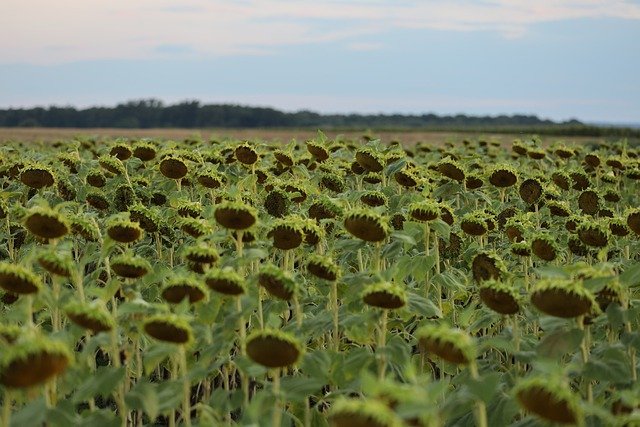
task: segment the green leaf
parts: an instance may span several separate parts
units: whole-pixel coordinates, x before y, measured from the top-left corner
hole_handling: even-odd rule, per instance
[[[539,356],[554,358],[559,358],[565,354],[575,352],[580,345],[584,334],[582,330],[576,328],[569,330],[555,330],[545,335],[537,346],[537,352]]]
[[[82,419],[82,421],[75,425],[83,427],[117,427],[121,425],[121,419],[111,410],[96,410],[96,411],[88,413],[88,415]]]
[[[416,293],[412,292],[407,292],[408,300],[408,308],[412,312],[430,319],[435,318],[441,318],[442,314],[438,307],[430,300]]]
[[[494,372],[484,375],[477,380],[469,377],[465,383],[468,389],[475,399],[484,401],[485,403],[489,403],[495,395],[500,389],[499,385],[502,377],[501,373]]]
[[[625,319],[625,315],[624,311],[620,305],[616,303],[612,303],[607,306],[606,312],[607,318],[612,328],[617,328],[621,327],[624,323]]]
[[[440,219],[437,219],[429,223],[430,228],[436,233],[438,237],[443,238],[447,243],[449,240],[451,231],[451,227],[447,223]]]
[[[587,378],[607,383],[622,384],[628,383],[632,381],[631,374],[631,365],[627,354],[621,346],[608,346],[603,351],[592,354],[589,360],[584,366],[583,375]]]
[[[436,258],[435,254],[431,254],[428,256],[419,256],[413,257],[412,262],[412,274],[416,280],[424,280],[428,272],[430,272],[435,265]]]
[[[632,347],[634,348],[638,351],[640,351],[640,332],[623,332],[621,336],[621,342],[627,347]]]
[[[398,240],[404,243],[409,245],[414,246],[417,244],[416,240],[410,235],[404,232],[396,231],[391,234],[392,239]]]
[[[59,407],[53,408],[48,410],[46,416],[46,420],[49,425],[59,426],[63,426],[76,425],[77,417],[75,411],[75,407],[66,405],[64,400]]]
[[[11,427],[36,426],[41,426],[45,422],[47,415],[47,407],[43,397],[37,399],[28,403],[18,411],[12,414],[11,419]]]
[[[172,355],[176,352],[175,346],[169,344],[159,343],[155,343],[150,345],[144,353],[144,357],[143,361],[145,373],[149,374],[163,361]]]
[[[329,381],[330,370],[332,363],[332,355],[335,353],[331,353],[321,350],[317,350],[312,352],[307,353],[304,355],[301,368],[303,372],[307,373],[311,377],[325,383]]]
[[[157,385],[143,381],[139,381],[125,396],[125,401],[129,409],[136,410],[142,410],[153,420],[160,414],[160,407],[159,398],[157,392]]]
[[[309,395],[313,395],[321,391],[322,388],[327,382],[317,378],[300,376],[292,377],[294,376],[288,376],[281,379],[281,390],[287,397],[287,401],[298,402],[303,402]]]
[[[98,396],[105,398],[107,398],[120,383],[124,380],[125,372],[125,367],[119,367],[108,366],[104,367],[99,367],[94,374],[87,378],[76,390],[73,396],[72,401],[76,404]]]
[[[183,380],[170,380],[158,384],[157,389],[157,393],[159,405],[159,414],[167,414],[168,412],[178,408],[181,404],[183,395],[182,390],[183,384]]]
[[[626,268],[622,274],[620,274],[619,279],[620,282],[623,287],[636,287],[640,286],[640,263],[636,263]]]

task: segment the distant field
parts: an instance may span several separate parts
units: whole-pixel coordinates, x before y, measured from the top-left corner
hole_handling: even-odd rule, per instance
[[[316,137],[317,132],[313,130],[279,129],[158,129],[133,129],[95,128],[87,129],[65,128],[0,128],[0,142],[13,141],[52,141],[80,136],[102,138],[116,137],[135,138],[155,138],[180,140],[188,137],[199,136],[204,139],[215,138],[229,138],[253,140],[283,141],[288,143],[291,139],[304,140]],[[440,132],[419,131],[382,131],[373,133],[385,141],[397,140],[407,144],[411,144],[419,142],[436,143],[459,141],[463,139],[483,138],[490,141],[509,142],[516,138],[522,138],[528,135],[508,134]],[[595,137],[564,137],[548,136],[542,138],[545,143],[560,140],[567,142],[588,142],[600,140]],[[346,132],[326,131],[327,137],[334,138],[338,135],[342,135],[347,138],[360,138],[365,132],[364,130]]]

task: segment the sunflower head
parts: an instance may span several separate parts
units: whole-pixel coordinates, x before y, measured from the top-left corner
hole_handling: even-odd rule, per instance
[[[23,389],[42,384],[64,372],[73,359],[73,354],[64,343],[52,340],[44,336],[34,336],[30,334],[19,339],[11,345],[4,348],[0,360],[0,384],[12,389]]]
[[[143,327],[145,332],[150,336],[160,341],[175,344],[187,345],[193,341],[193,334],[192,329],[187,319],[175,314],[165,313],[151,316],[144,321]]]
[[[269,368],[284,368],[296,364],[303,353],[303,348],[295,337],[288,333],[278,330],[268,328],[261,330],[255,331],[247,337],[245,347],[247,355],[256,363]]]
[[[355,237],[368,242],[378,242],[384,240],[390,233],[390,228],[386,219],[372,210],[361,209],[359,210],[354,210],[345,215],[344,224],[346,230]]]
[[[432,353],[445,360],[452,363],[466,365],[472,362],[476,357],[476,347],[471,337],[465,332],[459,329],[440,324],[441,325],[427,325],[418,329],[415,334],[420,349],[425,352]]]
[[[258,283],[268,291],[270,295],[283,300],[290,300],[297,290],[297,283],[288,271],[287,273],[273,264],[269,263],[262,266],[258,274]]]
[[[65,215],[55,210],[45,206],[36,206],[27,210],[24,220],[25,227],[33,234],[39,238],[48,239],[58,239],[64,237],[70,230],[70,224]]]
[[[364,303],[370,306],[385,309],[396,309],[401,308],[407,304],[407,297],[405,289],[399,285],[384,281],[381,281],[367,286],[362,293],[362,299]]]
[[[38,254],[37,259],[39,265],[50,273],[64,277],[70,277],[74,269],[72,257],[68,254],[61,253],[61,252],[49,249],[43,251]]]
[[[77,301],[74,301],[66,305],[64,308],[65,313],[73,323],[83,328],[90,330],[94,333],[97,333],[109,331],[116,327],[116,323],[115,321],[109,312],[98,300],[88,304]]]
[[[506,188],[515,185],[517,181],[517,172],[515,168],[509,165],[504,164],[494,166],[489,174],[489,182],[496,187],[501,188]]]
[[[17,264],[6,262],[0,262],[0,286],[6,291],[15,294],[30,294],[38,292],[43,286],[40,277],[25,267]]]
[[[331,427],[362,427],[366,426],[373,427],[402,427],[404,424],[398,415],[382,401],[369,399],[370,400],[340,398],[332,405],[329,417]]]
[[[582,418],[582,414],[578,403],[579,401],[578,397],[569,390],[561,379],[545,377],[533,377],[520,381],[513,390],[519,404],[526,410],[547,421],[556,423],[569,424],[578,424]]]
[[[479,296],[483,303],[492,310],[503,315],[509,315],[516,314],[520,309],[520,297],[517,291],[513,285],[507,282],[499,281],[493,279],[489,279],[482,282],[479,287]]]
[[[208,291],[204,284],[201,283],[201,281],[190,275],[178,275],[176,274],[168,279],[162,288],[161,294],[163,299],[168,302],[174,304],[178,304],[186,298],[191,304],[206,300],[208,297]]]
[[[576,279],[543,279],[538,282],[531,293],[531,302],[541,311],[552,316],[563,318],[571,318],[586,314],[597,309],[595,297],[591,292],[584,287],[582,280]]]
[[[36,189],[53,186],[55,182],[55,174],[49,167],[39,164],[30,164],[21,169],[20,176],[21,182],[31,188]]]
[[[413,220],[420,222],[429,222],[434,220],[438,218],[440,214],[441,208],[439,204],[434,200],[430,199],[426,199],[421,201],[412,203],[408,208],[409,217]]]

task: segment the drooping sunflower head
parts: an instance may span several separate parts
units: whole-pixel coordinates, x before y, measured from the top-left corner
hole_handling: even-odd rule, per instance
[[[520,297],[515,287],[508,282],[494,280],[493,278],[482,282],[479,287],[479,294],[480,298],[484,304],[495,312],[505,315],[510,315],[518,313],[520,309]]]
[[[578,404],[579,399],[560,379],[546,377],[533,377],[520,381],[513,390],[519,404],[526,410],[547,421],[564,424],[578,424],[582,417],[582,414]]]
[[[432,353],[445,360],[451,363],[466,365],[473,361],[476,357],[476,347],[471,337],[466,332],[456,328],[452,328],[443,324],[438,325],[427,325],[418,329],[415,334],[419,347],[423,352]]]
[[[407,304],[407,297],[405,289],[401,286],[396,284],[384,281],[380,281],[366,286],[362,294],[362,299],[364,303],[370,306],[385,309],[396,309],[401,308]]]
[[[42,384],[55,377],[62,374],[73,360],[73,355],[66,345],[59,341],[55,341],[44,336],[28,334],[23,336],[11,345],[4,348],[0,360],[0,384],[12,389],[25,389]]]
[[[582,280],[576,279],[543,279],[538,282],[531,293],[531,302],[541,311],[552,316],[563,318],[571,318],[586,314],[597,309],[595,297],[591,292],[584,287]]]
[[[255,148],[251,144],[247,143],[243,143],[235,148],[234,153],[237,160],[241,163],[247,165],[252,165],[258,161],[259,157],[258,153]]]
[[[266,289],[270,295],[283,300],[290,300],[294,295],[298,287],[297,283],[291,275],[291,273],[285,271],[271,263],[269,263],[262,266],[258,274],[258,284]]]
[[[116,214],[110,217],[106,222],[106,228],[108,236],[115,241],[122,243],[131,243],[140,240],[143,236],[144,232],[138,223],[130,220],[129,215]]]
[[[305,236],[303,224],[304,221],[297,215],[290,215],[286,217],[277,219],[273,221],[266,236],[273,240],[273,247],[283,250],[290,250],[299,247],[302,243]]]
[[[255,208],[242,202],[237,202],[227,201],[219,204],[216,209],[214,216],[217,222],[222,226],[228,229],[235,230],[243,230],[247,229],[256,223],[258,216],[257,212]]]
[[[377,213],[375,211],[363,209],[354,210],[346,214],[344,221],[345,229],[354,236],[362,240],[370,242],[378,242],[384,240],[390,233],[390,228],[387,220]]]
[[[111,268],[115,274],[121,277],[134,279],[141,278],[152,270],[151,264],[145,258],[128,253],[118,255],[112,258],[110,264]]]
[[[506,265],[500,256],[494,252],[480,252],[472,259],[472,273],[475,280],[479,283],[490,279],[501,280],[507,271]]]
[[[98,158],[98,162],[100,166],[109,172],[113,174],[122,176],[126,174],[126,169],[124,165],[121,160],[113,156],[109,155],[103,155]]]
[[[284,368],[296,364],[303,353],[303,349],[298,340],[291,334],[278,330],[268,328],[261,330],[255,331],[247,337],[245,348],[248,356],[256,363],[268,368]]]
[[[500,165],[494,166],[489,174],[489,182],[496,187],[501,188],[506,188],[515,185],[517,181],[517,172],[514,167],[506,164],[502,164]]]
[[[412,203],[408,209],[408,213],[411,219],[420,222],[427,222],[432,221],[438,218],[440,214],[441,206],[434,200],[430,199],[426,199],[421,201]]]
[[[546,232],[539,232],[533,234],[530,239],[532,252],[539,258],[545,261],[553,261],[560,255],[561,251],[556,236]]]
[[[73,260],[70,254],[54,250],[49,249],[40,252],[37,257],[37,260],[40,266],[52,274],[64,277],[70,277],[74,269]]]
[[[206,284],[211,290],[226,295],[237,296],[245,293],[247,289],[246,280],[230,267],[223,268],[212,268],[207,271],[204,278]]]
[[[329,417],[329,422],[332,427],[400,427],[404,425],[399,416],[387,405],[381,401],[370,399],[365,400],[361,399],[353,399],[341,398],[332,405]]]
[[[460,182],[464,182],[466,174],[464,170],[460,164],[455,160],[449,157],[448,157],[441,160],[436,166],[438,171],[444,176],[453,180]]]
[[[52,169],[47,166],[40,164],[30,164],[21,169],[20,176],[20,181],[24,184],[31,188],[36,189],[53,186],[55,182],[55,175]]]
[[[362,147],[356,151],[355,155],[355,159],[361,167],[367,171],[376,173],[381,172],[384,168],[385,163],[383,154],[379,152],[372,147]]]
[[[25,226],[31,233],[40,238],[47,239],[58,239],[64,237],[70,230],[70,224],[65,215],[55,210],[45,206],[36,206],[27,210],[24,219]]]
[[[161,295],[164,300],[173,304],[178,304],[186,298],[191,304],[206,300],[208,297],[208,290],[202,282],[191,275],[180,274],[176,274],[168,278],[162,288]]]
[[[311,254],[307,260],[306,267],[308,272],[318,278],[329,281],[336,281],[340,276],[340,269],[330,257],[317,254]]]
[[[74,301],[68,304],[64,307],[64,311],[67,316],[73,323],[83,328],[90,330],[95,334],[109,331],[116,327],[116,323],[112,316],[100,301],[97,300],[91,303],[83,303],[79,301]]]
[[[30,294],[38,292],[43,286],[40,277],[22,265],[6,262],[0,262],[0,286],[5,290],[14,294]]]
[[[143,327],[145,332],[150,336],[160,341],[170,343],[186,345],[193,341],[193,332],[188,320],[176,314],[164,313],[151,316],[144,321]]]
[[[181,157],[170,155],[166,156],[160,161],[159,166],[160,171],[165,177],[176,180],[184,178],[187,174],[189,170],[186,161]]]

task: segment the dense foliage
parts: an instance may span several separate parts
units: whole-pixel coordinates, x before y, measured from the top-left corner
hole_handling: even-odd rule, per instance
[[[163,425],[388,426],[501,425],[536,426],[551,422],[578,425],[637,425],[640,420],[640,386],[637,380],[640,318],[639,209],[640,150],[623,141],[590,146],[542,145],[535,138],[514,141],[510,148],[479,141],[442,146],[383,144],[377,140],[328,140],[321,134],[314,140],[284,146],[245,141],[73,140],[50,144],[8,144],[0,148],[0,345],[0,390],[2,397],[2,425]]]
[[[461,114],[453,116],[429,114],[415,115],[389,114],[321,114],[309,111],[285,112],[270,108],[220,104],[202,105],[196,101],[185,102],[173,105],[165,105],[156,100],[141,100],[120,104],[115,107],[93,107],[84,109],[52,106],[47,108],[13,109],[0,110],[0,127],[34,127],[91,128],[258,128],[318,128],[361,129],[365,128],[451,130],[483,132],[526,133],[534,132],[552,135],[577,135],[631,137],[640,138],[640,131],[626,128],[602,127],[584,124],[574,119],[559,123],[529,115],[470,116]]]

